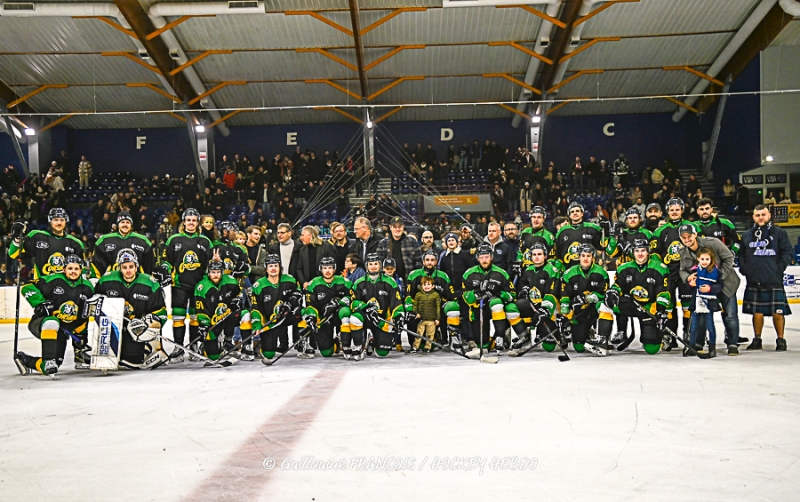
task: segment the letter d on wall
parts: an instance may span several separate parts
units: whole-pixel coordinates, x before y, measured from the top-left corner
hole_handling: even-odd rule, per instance
[[[454,135],[454,133],[452,129],[448,128],[442,128],[441,131],[441,141],[448,141],[453,139]]]
[[[615,132],[611,130],[616,125],[613,123],[608,123],[604,125],[603,130],[604,135],[611,137],[615,136]]]

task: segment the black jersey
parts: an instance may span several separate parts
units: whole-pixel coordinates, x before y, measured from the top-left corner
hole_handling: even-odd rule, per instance
[[[657,243],[655,252],[661,262],[665,264],[669,270],[672,277],[676,279],[679,275],[680,265],[680,250],[683,246],[679,233],[679,229],[681,225],[695,225],[687,220],[681,220],[677,222],[672,222],[668,221],[655,232],[655,236]]]
[[[212,245],[208,238],[197,233],[192,234],[181,233],[171,236],[167,241],[163,255],[162,264],[166,263],[170,270],[173,280],[173,287],[191,289],[206,276],[206,268],[212,257]]]
[[[116,232],[100,236],[95,245],[95,249],[91,264],[93,276],[98,278],[110,270],[119,269],[115,259],[120,250],[127,248],[133,250],[138,259],[141,270],[147,274],[151,273],[155,264],[155,253],[151,242],[143,235],[133,232],[125,236]]]
[[[520,252],[523,257],[523,267],[527,267],[533,264],[530,258],[530,251],[534,244],[539,243],[543,244],[546,248],[546,255],[548,259],[555,257],[555,249],[554,244],[555,238],[550,231],[543,227],[539,229],[535,230],[531,227],[522,230],[520,237],[521,241],[520,248]]]
[[[125,317],[129,319],[140,318],[148,314],[154,315],[162,325],[166,323],[167,316],[164,291],[159,284],[150,275],[138,273],[132,282],[128,283],[124,280],[120,271],[111,271],[100,278],[95,288],[95,292],[110,297],[125,299]]]
[[[340,306],[345,306],[349,305],[352,298],[352,286],[351,282],[338,275],[334,275],[330,282],[326,282],[323,276],[319,276],[313,279],[307,286],[305,290],[306,298],[306,306],[303,311],[303,315],[315,315],[318,321],[324,312],[326,306],[334,299],[338,300]]]
[[[584,222],[577,225],[573,225],[569,224],[562,227],[558,232],[555,239],[556,256],[562,261],[567,269],[579,263],[578,247],[583,244],[590,244],[597,250],[601,250],[602,238],[602,230],[597,224]]]
[[[604,299],[605,293],[609,286],[609,277],[606,271],[599,265],[593,264],[589,269],[585,270],[578,264],[568,269],[564,274],[562,281],[561,314],[567,314],[572,310],[589,308],[602,303]],[[594,305],[590,303],[575,302],[575,299],[579,296],[591,296],[595,297]]]
[[[290,275],[286,274],[282,274],[278,279],[277,284],[273,284],[267,276],[260,278],[252,287],[251,303],[252,305],[251,314],[253,330],[257,331],[276,321],[275,308],[279,302],[287,302],[289,298],[300,292],[300,287],[296,279]]]
[[[69,254],[75,254],[84,258],[84,247],[81,241],[70,235],[56,236],[49,231],[33,230],[27,234],[21,248],[12,240],[9,247],[9,257],[13,259],[21,258],[34,272],[34,280],[44,276],[63,273],[66,262],[65,257]]]
[[[367,275],[360,278],[353,284],[353,297],[352,310],[355,311],[362,309],[368,302],[374,302],[378,304],[378,309],[379,313],[383,318],[388,319],[395,317],[404,311],[403,309],[398,309],[402,304],[400,289],[395,280],[381,272],[375,279]]]
[[[629,262],[622,265],[617,269],[613,289],[617,290],[621,295],[630,297],[637,302],[646,310],[652,314],[672,309],[671,296],[668,290],[669,280],[669,271],[657,256],[651,256],[648,262],[643,265],[639,265],[635,262]]]
[[[732,251],[735,256],[739,251],[741,239],[732,222],[727,219],[716,216],[707,220],[699,220],[694,223],[700,236],[717,238],[721,241]]]
[[[86,328],[86,318],[82,316],[85,300],[93,296],[93,289],[90,282],[82,278],[72,282],[63,274],[52,274],[40,278],[34,282],[28,283],[22,287],[22,295],[33,308],[47,301],[52,302],[55,308],[53,315],[58,318],[62,327],[76,334],[83,332]],[[40,318],[34,314],[32,321]]]
[[[198,323],[202,326],[213,326],[232,314],[231,305],[234,298],[238,297],[241,292],[238,282],[231,277],[223,274],[219,282],[215,284],[207,276],[195,286],[192,299],[190,303],[190,314],[197,316]]]
[[[249,274],[250,269],[248,252],[241,246],[236,243],[224,239],[212,242],[212,251],[211,255],[212,259],[215,254],[219,254],[220,258],[224,265],[224,275],[234,275],[236,278],[243,277]]]
[[[478,302],[476,298],[476,293],[481,294],[489,294],[489,298],[500,298],[504,303],[508,303],[514,300],[514,286],[510,281],[508,273],[504,270],[497,266],[492,264],[487,269],[483,269],[479,264],[471,268],[464,274],[463,281],[463,298],[467,304],[474,307],[478,306]]]
[[[539,268],[533,265],[526,268],[523,272],[520,283],[522,288],[524,288],[528,291],[526,296],[533,304],[542,306],[548,309],[551,315],[557,312],[558,304],[558,300],[561,296],[561,272],[551,263],[547,262]]]
[[[621,230],[619,234],[614,236],[610,237],[606,246],[606,252],[611,257],[616,258],[618,266],[633,260],[633,245],[636,240],[645,240],[649,246],[650,252],[655,252],[657,245],[657,240],[652,232],[640,226],[634,229],[626,228]]]

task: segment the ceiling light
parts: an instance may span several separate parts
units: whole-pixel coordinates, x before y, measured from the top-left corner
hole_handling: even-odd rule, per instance
[[[34,129],[30,128],[25,128],[24,131],[25,135],[28,136],[34,136],[36,133]]]
[[[774,157],[771,155],[767,155],[765,158],[766,162],[772,162],[774,161]]]
[[[532,123],[537,124],[541,122],[541,116],[537,115],[534,115],[532,118]]]
[[[200,124],[195,126],[195,131],[198,133],[204,133],[205,131],[206,130],[204,125]]]
[[[370,121],[367,121],[366,125],[368,129],[371,129],[373,127],[373,123],[370,119]]]

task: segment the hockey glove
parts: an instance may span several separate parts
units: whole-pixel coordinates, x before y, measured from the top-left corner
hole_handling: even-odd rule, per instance
[[[573,298],[571,303],[573,310],[578,310],[576,309],[581,308],[588,303],[587,299],[586,298],[583,294],[578,294]]]
[[[24,235],[27,228],[27,223],[21,220],[17,220],[12,224],[11,231],[11,237],[15,240],[19,240]]]
[[[305,315],[302,319],[306,322],[307,326],[312,332],[316,333],[318,330],[317,321],[315,316],[308,314],[310,315]]]
[[[609,308],[613,310],[617,309],[620,299],[619,294],[616,289],[610,289],[605,292],[605,305]]]
[[[668,319],[668,314],[662,311],[661,312],[657,312],[655,316],[657,325],[657,329],[661,332],[665,331]]]
[[[236,266],[233,271],[231,275],[235,278],[240,278],[245,277],[248,273],[250,268],[248,263],[244,262],[245,261],[240,261]]]
[[[293,309],[291,305],[287,302],[283,302],[279,303],[276,307],[275,312],[278,318],[282,318],[289,315]]]
[[[338,299],[334,298],[329,301],[329,302],[324,308],[322,317],[326,318],[336,312],[339,308],[339,303]]]
[[[338,301],[342,304],[349,307],[351,303],[351,298],[348,296],[344,296]]]
[[[522,272],[522,263],[520,262],[516,262],[512,264],[512,274],[517,275],[515,276],[520,276]]]
[[[163,264],[153,269],[151,276],[163,287],[170,285],[172,281],[171,275],[168,268],[165,264]]]
[[[210,326],[203,325],[199,325],[197,329],[197,332],[199,336],[199,341],[203,340],[207,340],[210,330]]]
[[[586,303],[590,304],[594,304],[598,302],[598,298],[597,295],[590,293],[591,294],[584,295],[584,297],[586,301]]]
[[[302,305],[303,295],[300,291],[293,291],[285,303],[288,304],[291,309],[294,310],[298,308]]]
[[[52,301],[46,301],[41,303],[34,308],[34,312],[36,317],[48,317],[52,316],[55,310],[55,307]]]
[[[522,299],[523,298],[528,298],[528,295],[530,291],[530,287],[525,286],[519,290],[518,298]]]
[[[237,297],[232,298],[230,302],[230,306],[231,312],[235,314],[236,313],[240,312],[242,309],[243,304],[243,300],[241,296],[237,296]]]
[[[623,256],[630,256],[630,255],[632,251],[632,244],[627,241],[623,241],[619,243],[619,247],[621,252]]]

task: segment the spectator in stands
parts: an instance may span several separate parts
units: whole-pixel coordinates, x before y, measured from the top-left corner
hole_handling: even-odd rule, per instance
[[[512,213],[520,210],[520,190],[516,184],[513,178],[508,181],[508,183],[505,190],[505,194],[507,201],[508,206],[507,211]]]
[[[786,196],[782,191],[779,195],[777,204],[791,204],[792,202],[790,198],[786,197]]]
[[[504,241],[507,245],[509,249],[509,263],[513,264],[518,261],[520,248],[519,228],[519,224],[521,224],[521,219],[519,219],[519,223],[512,221],[506,222],[504,226]],[[507,271],[511,274],[511,268]],[[520,218],[518,213],[515,217]]]
[[[81,161],[78,166],[79,186],[82,190],[89,187],[89,182],[92,176],[92,165],[90,161],[85,156],[81,156]],[[67,166],[62,166],[61,169],[62,170]]]
[[[477,171],[480,169],[480,165],[482,156],[482,150],[478,140],[476,139],[473,143],[470,152],[469,158],[472,171]]]
[[[764,204],[767,205],[773,205],[777,203],[777,202],[772,191],[770,191],[764,198]]]
[[[230,162],[228,160],[227,155],[222,155],[222,159],[218,165],[217,172],[223,174],[227,172],[227,171],[231,166]]]
[[[573,180],[573,190],[578,193],[583,192],[584,188],[584,170],[581,161],[580,157],[576,157],[575,162],[572,167],[571,173]]]
[[[496,265],[511,274],[511,270],[515,257],[512,258],[510,249],[508,244],[503,240],[501,232],[502,232],[500,224],[496,222],[489,222],[487,229],[487,235],[483,241],[491,246],[493,251],[493,257],[492,264]]]
[[[434,235],[432,231],[427,230],[422,233],[421,239],[420,250],[421,255],[424,255],[428,250],[432,250],[437,256],[437,257],[441,255],[442,249],[435,244]]]
[[[293,233],[291,225],[287,223],[280,223],[277,228],[277,242],[272,244],[269,249],[269,254],[279,254],[281,257],[281,261],[284,273],[293,274],[298,252],[301,244],[292,238]]]
[[[235,189],[236,179],[236,174],[231,166],[228,166],[223,176],[223,182],[229,191],[233,191]]]
[[[111,232],[113,223],[114,223],[109,212],[104,212],[102,218],[99,222],[95,222],[95,232],[97,236],[106,234]]]
[[[491,195],[492,202],[495,214],[498,216],[506,211],[505,196],[504,190],[501,188],[500,183],[495,183],[494,188]]]
[[[339,222],[333,222],[330,226],[331,237],[330,242],[333,247],[336,254],[336,270],[340,272],[344,270],[346,256],[352,253],[352,249],[355,242],[353,239],[348,239],[345,225]]]
[[[353,283],[365,275],[365,272],[361,258],[356,253],[349,253],[345,259],[344,270],[342,274],[346,279]]]
[[[520,211],[525,213],[530,212],[533,205],[533,191],[530,186],[530,182],[526,181],[520,191],[519,201],[520,205]]]

